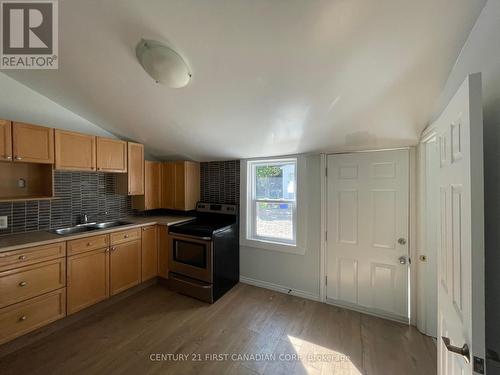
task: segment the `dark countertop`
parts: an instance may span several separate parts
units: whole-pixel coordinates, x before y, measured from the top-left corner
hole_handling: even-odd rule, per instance
[[[139,217],[131,216],[120,219],[131,223],[132,224],[105,229],[73,234],[64,235],[60,235],[47,231],[40,231],[30,232],[8,235],[0,237],[0,258],[2,252],[17,250],[27,247],[36,246],[65,241],[118,231],[155,224],[167,226],[187,221],[194,219],[194,217],[174,216],[159,216]]]

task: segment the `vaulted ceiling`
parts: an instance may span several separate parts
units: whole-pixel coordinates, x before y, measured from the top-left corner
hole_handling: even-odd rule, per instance
[[[401,146],[415,144],[421,131],[431,119],[436,102],[451,69],[485,1],[455,0],[216,0],[205,1],[194,0],[60,0],[59,5],[59,69],[55,71],[4,71],[10,76],[101,127],[119,136],[145,143],[148,151],[158,157],[184,157],[203,160],[255,157],[318,151],[334,151]],[[135,46],[142,37],[169,43],[184,57],[192,69],[193,79],[186,88],[173,89],[153,83],[135,58]]]

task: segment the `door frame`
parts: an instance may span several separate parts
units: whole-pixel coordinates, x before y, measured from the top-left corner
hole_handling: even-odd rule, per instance
[[[427,204],[426,200],[427,194],[427,158],[426,154],[427,148],[427,144],[434,139],[436,139],[438,135],[435,127],[429,126],[422,132],[417,149],[417,156],[418,160],[417,177],[418,187],[417,202],[416,219],[417,223],[416,252],[416,265],[415,270],[417,280],[415,285],[416,291],[416,319],[415,326],[423,333],[428,335],[427,318],[427,295],[425,285],[422,281],[425,277],[424,270],[420,266],[420,262],[419,255],[427,253],[426,249],[427,245],[427,233],[425,223],[427,216]],[[436,252],[436,276],[437,278],[437,250]],[[437,307],[437,289],[436,291],[436,309]]]
[[[416,273],[413,271],[417,253],[416,248],[416,226],[417,222],[416,211],[416,199],[417,195],[416,186],[416,146],[409,146],[407,147],[362,150],[354,151],[321,153],[320,158],[320,188],[321,210],[320,231],[321,235],[320,248],[320,276],[319,280],[320,284],[320,300],[321,302],[346,308],[373,315],[377,315],[371,312],[353,308],[349,306],[339,305],[333,303],[327,299],[326,291],[327,271],[327,241],[326,234],[328,213],[326,209],[327,205],[327,159],[328,155],[347,154],[364,153],[386,151],[405,150],[409,150],[409,206],[408,210],[409,220],[408,236],[409,252],[409,302],[410,306],[408,310],[409,314],[409,324],[416,325]],[[401,322],[399,319],[393,319],[388,314],[380,317]]]

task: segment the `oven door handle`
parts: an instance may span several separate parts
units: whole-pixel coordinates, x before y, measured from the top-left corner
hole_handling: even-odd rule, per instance
[[[206,241],[210,241],[213,239],[210,237],[203,237],[192,235],[180,234],[173,232],[171,232],[171,237],[175,239],[175,238],[182,239],[184,238],[201,240]]]

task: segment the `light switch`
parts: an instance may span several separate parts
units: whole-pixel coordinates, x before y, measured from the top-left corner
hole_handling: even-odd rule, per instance
[[[4,229],[8,228],[8,216],[0,216],[0,229]]]

